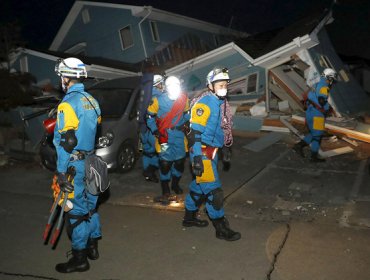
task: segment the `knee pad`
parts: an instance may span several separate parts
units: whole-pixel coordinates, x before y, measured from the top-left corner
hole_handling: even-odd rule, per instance
[[[318,142],[318,144],[321,144],[322,136],[313,136],[312,141],[312,142],[316,141],[314,142]]]
[[[192,191],[190,191],[189,194],[191,198],[194,202],[197,208],[201,207],[199,206],[202,205],[206,200],[206,196],[203,194],[199,194]]]
[[[223,191],[221,188],[217,188],[209,193],[207,198],[207,202],[211,205],[212,205],[215,210],[217,211],[222,209],[224,200],[224,196]],[[212,195],[213,197],[212,201],[209,200],[209,196]]]
[[[171,167],[173,162],[171,161],[165,161],[161,160],[160,163],[160,170],[163,175],[165,175],[169,173],[171,169]]]
[[[181,159],[174,161],[174,168],[181,173],[183,173],[185,168],[184,163],[185,165],[185,158]]]

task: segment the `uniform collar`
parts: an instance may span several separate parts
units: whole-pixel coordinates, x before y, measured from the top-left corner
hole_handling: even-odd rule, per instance
[[[73,85],[68,89],[67,94],[68,94],[74,91],[84,91],[84,85],[81,83],[77,83]]]

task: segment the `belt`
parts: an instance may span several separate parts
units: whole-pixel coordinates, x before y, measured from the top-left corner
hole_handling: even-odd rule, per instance
[[[173,130],[179,130],[179,131],[183,130],[184,125],[183,127],[183,125],[179,126],[175,126],[168,129]]]
[[[90,152],[80,151],[75,152],[77,153],[72,153],[70,156],[70,162],[76,162],[74,161],[84,160],[89,153]]]

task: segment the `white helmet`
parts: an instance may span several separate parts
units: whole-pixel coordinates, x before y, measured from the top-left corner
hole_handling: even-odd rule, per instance
[[[55,66],[55,71],[58,76],[62,77],[79,78],[83,78],[81,77],[87,78],[87,73],[85,64],[80,60],[76,58],[72,57],[64,59],[58,59]]]
[[[174,76],[169,76],[165,81],[165,88],[167,92],[168,96],[171,100],[176,100],[180,94],[181,92],[181,80]]]
[[[162,83],[163,83],[164,79],[165,78],[161,75],[156,74],[155,76],[154,74],[153,81],[153,86],[156,86]]]
[[[324,77],[328,80],[337,80],[337,72],[334,70],[330,68],[325,68],[322,74],[323,78]]]
[[[228,83],[230,82],[230,78],[228,73],[228,69],[226,68],[215,68],[207,74],[207,85],[211,84],[217,81],[227,81]]]

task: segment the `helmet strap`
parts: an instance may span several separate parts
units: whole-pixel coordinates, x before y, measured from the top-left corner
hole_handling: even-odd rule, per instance
[[[62,84],[62,88],[64,92],[67,92],[69,86],[71,81],[71,79],[69,78],[63,77],[62,75],[61,80]],[[68,80],[66,81],[65,82],[65,78]]]

